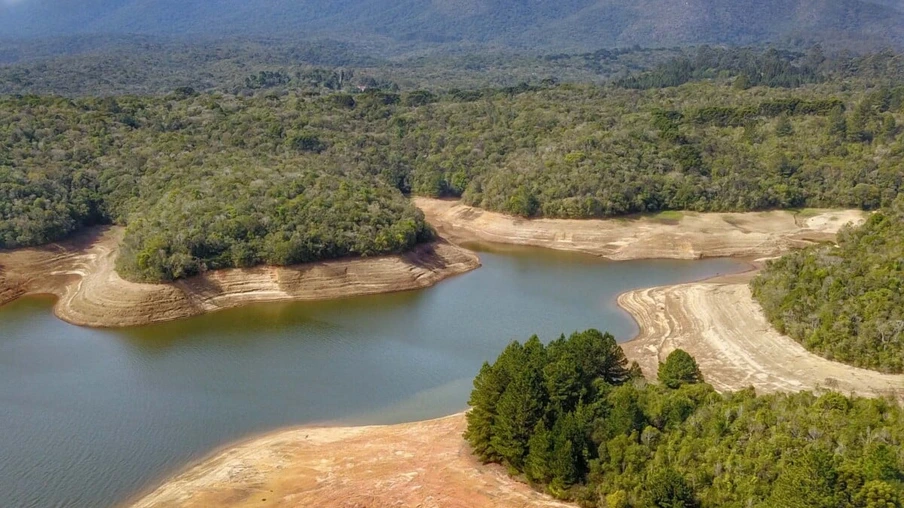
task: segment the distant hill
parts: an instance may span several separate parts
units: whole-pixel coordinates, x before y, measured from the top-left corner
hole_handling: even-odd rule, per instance
[[[445,46],[473,44],[522,49],[553,50],[584,50],[616,46],[663,46],[709,43],[744,44],[777,43],[790,45],[817,42],[856,49],[889,45],[904,47],[904,3],[900,0],[760,0],[752,3],[733,0],[495,0],[217,0],[79,0],[0,0],[0,37],[38,37],[97,33],[207,36],[242,35],[310,38],[325,37],[385,47],[416,49],[432,44]]]

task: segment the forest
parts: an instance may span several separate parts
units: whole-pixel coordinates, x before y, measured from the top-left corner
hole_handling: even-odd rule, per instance
[[[658,383],[646,382],[635,364],[630,365],[611,335],[588,329],[544,344],[535,336],[524,343],[512,342],[493,363],[485,363],[474,381],[465,437],[481,461],[504,464],[510,472],[557,497],[578,502],[581,506],[605,508],[775,507],[792,508],[892,508],[904,506],[904,461],[899,453],[904,433],[904,409],[888,400],[844,396],[836,392],[757,395],[752,388],[722,395],[705,383],[693,358],[682,350],[673,351],[659,367]]]
[[[820,81],[798,86],[737,86],[741,77],[727,69],[717,78],[699,79],[674,87],[641,89],[548,82],[499,88],[395,91],[377,84],[372,89],[334,90],[323,84],[349,74],[314,74],[317,85],[294,89],[281,88],[282,74],[257,73],[245,83],[260,90],[247,96],[180,87],[165,95],[77,98],[25,95],[0,98],[0,249],[43,244],[97,223],[128,225],[119,268],[124,277],[146,281],[172,280],[214,268],[303,262],[349,255],[365,256],[402,251],[432,236],[421,215],[408,203],[407,194],[460,197],[468,204],[527,217],[608,217],[665,210],[736,211],[807,207],[856,207],[870,210],[889,205],[900,190],[904,155],[904,87],[894,83],[902,68],[896,54],[885,53],[857,59],[859,79],[833,72],[832,63],[808,64]]]
[[[536,85],[544,81],[598,83],[629,76],[632,72],[652,68],[690,50],[675,48],[662,49],[618,48],[579,53],[528,54],[497,49],[479,52],[415,54],[409,57],[392,59],[379,56],[369,48],[354,44],[331,41],[290,42],[241,38],[186,42],[178,40],[133,36],[106,37],[81,36],[68,38],[25,42],[0,40],[0,94],[53,94],[67,97],[166,94],[180,87],[190,87],[200,92],[220,92],[243,95],[280,90],[304,91],[308,93],[357,92],[359,85],[406,91],[425,89],[436,91],[514,86],[523,83]]]
[[[904,372],[904,236],[900,233],[904,219],[904,195],[889,207],[871,215],[863,226],[846,228],[839,233],[836,244],[821,245],[790,253],[770,263],[752,283],[753,294],[762,306],[765,313],[778,330],[789,335],[807,348],[827,358],[870,369],[898,373]]]

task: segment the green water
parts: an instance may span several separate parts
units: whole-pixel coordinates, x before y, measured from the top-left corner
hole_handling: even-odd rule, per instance
[[[472,379],[484,361],[493,359],[511,339],[524,339],[536,332],[546,341],[561,333],[592,327],[610,331],[621,341],[634,336],[637,325],[614,303],[617,294],[632,288],[675,283],[738,270],[744,265],[733,260],[604,262],[588,256],[535,249],[483,249],[480,256],[484,267],[425,290],[317,303],[260,304],[174,322],[124,330],[95,330],[71,326],[51,316],[52,299],[25,298],[0,309],[0,507],[57,506],[101,507],[120,503],[218,446],[254,433],[305,423],[393,423],[441,416],[464,410]]]

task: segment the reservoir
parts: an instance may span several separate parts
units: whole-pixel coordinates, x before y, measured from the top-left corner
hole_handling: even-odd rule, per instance
[[[509,341],[537,334],[546,342],[563,333],[592,328],[611,332],[621,343],[637,333],[632,318],[616,306],[616,295],[630,289],[683,282],[741,270],[747,265],[736,260],[606,262],[592,256],[538,249],[476,245],[484,267],[424,290],[330,301],[258,304],[168,323],[118,330],[87,329],[70,325],[52,316],[50,298],[24,298],[0,309],[0,507],[99,507],[117,505],[231,441],[283,427],[308,424],[381,424],[427,419],[465,410],[472,380],[484,361],[492,361]]]

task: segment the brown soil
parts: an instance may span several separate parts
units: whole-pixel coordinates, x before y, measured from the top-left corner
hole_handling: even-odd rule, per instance
[[[584,252],[616,260],[662,258],[695,259],[707,257],[758,257],[779,255],[791,248],[804,246],[813,242],[831,240],[842,225],[863,220],[866,213],[852,210],[810,210],[806,217],[783,211],[740,213],[703,213],[685,212],[664,218],[653,216],[598,220],[524,219],[478,209],[454,201],[415,197],[415,204],[424,211],[428,221],[446,238],[457,242],[482,241],[534,246]]]
[[[557,502],[510,478],[501,467],[481,465],[473,458],[461,436],[466,426],[464,414],[435,420],[390,426],[322,428],[302,428],[274,433],[228,449],[179,475],[137,502],[135,508],[166,507],[204,508],[216,506],[244,507],[253,506],[332,507],[440,507],[447,508],[516,507],[566,507],[570,505]]]
[[[140,284],[124,280],[115,272],[115,259],[122,230],[117,228],[97,228],[67,241],[38,248],[0,251],[0,305],[26,294],[53,294],[59,297],[54,309],[59,318],[80,325],[103,327],[132,326],[180,318],[254,302],[293,300],[316,300],[424,288],[450,276],[466,272],[480,266],[476,254],[443,241],[423,245],[404,255],[342,260],[283,267],[263,267],[212,271],[199,276],[169,284]]]
[[[753,299],[746,283],[702,282],[632,291],[619,296],[618,304],[634,316],[641,330],[639,336],[623,345],[626,355],[639,363],[648,378],[655,379],[658,363],[676,348],[684,349],[697,360],[706,381],[720,391],[729,391],[751,386],[759,392],[792,391],[830,389],[867,396],[891,396],[904,401],[904,375],[888,375],[831,361],[809,352],[792,339],[777,332],[768,322],[759,305]]]

